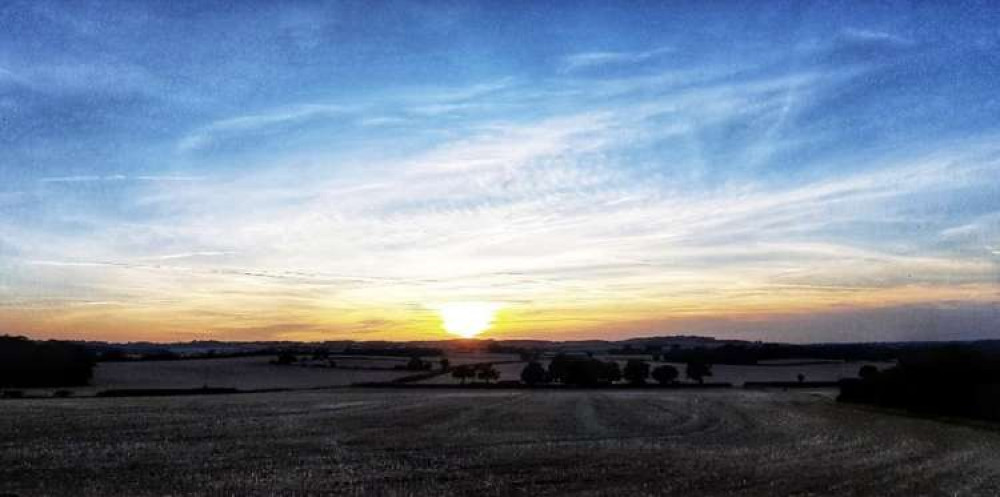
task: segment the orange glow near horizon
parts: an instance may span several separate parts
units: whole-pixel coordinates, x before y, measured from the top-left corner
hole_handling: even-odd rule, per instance
[[[355,340],[440,340],[455,336],[476,337],[488,330],[491,339],[547,339],[564,340],[606,338],[611,339],[640,335],[697,333],[727,336],[749,329],[764,330],[776,323],[856,312],[869,312],[911,306],[926,306],[945,309],[958,304],[988,306],[999,303],[994,287],[987,285],[922,286],[918,285],[868,289],[772,288],[765,292],[731,292],[710,297],[694,291],[690,296],[674,295],[669,298],[652,295],[585,303],[568,298],[540,300],[530,303],[508,303],[503,306],[485,301],[450,303],[424,308],[409,308],[386,303],[346,312],[330,308],[290,305],[252,310],[251,302],[213,302],[211,307],[202,307],[111,304],[23,309],[12,308],[0,309],[0,323],[6,333],[22,334],[35,338],[170,342],[198,340],[249,341],[283,340],[296,341]]]

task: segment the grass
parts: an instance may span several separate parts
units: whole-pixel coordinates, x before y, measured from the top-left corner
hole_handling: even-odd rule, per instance
[[[348,390],[198,397],[108,399],[8,400],[0,406],[0,492],[28,495],[508,495],[996,495],[1000,490],[1000,432],[857,410],[813,395],[767,391],[568,391]]]

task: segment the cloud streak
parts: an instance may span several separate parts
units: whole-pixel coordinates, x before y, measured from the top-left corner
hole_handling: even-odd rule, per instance
[[[113,182],[187,182],[201,181],[206,178],[198,176],[178,176],[142,175],[134,176],[118,174],[113,175],[85,175],[65,176],[43,177],[38,180],[42,183],[67,183],[71,184],[78,183]]]
[[[639,51],[599,51],[575,53],[564,57],[562,71],[567,72],[579,71],[598,67],[641,63],[664,55],[673,52],[673,47],[660,47],[652,49]]]

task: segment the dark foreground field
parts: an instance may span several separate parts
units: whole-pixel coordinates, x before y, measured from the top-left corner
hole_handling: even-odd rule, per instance
[[[862,410],[833,403],[828,397],[799,393],[756,391],[400,391],[345,389],[315,392],[165,398],[16,400],[0,401],[0,494],[33,495],[511,495],[987,495],[1000,495],[1000,432]]]

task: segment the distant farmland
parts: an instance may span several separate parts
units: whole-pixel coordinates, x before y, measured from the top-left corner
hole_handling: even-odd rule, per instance
[[[406,364],[408,358],[372,356],[335,356],[329,358],[337,363],[337,368],[317,367],[322,364],[278,366],[271,364],[272,356],[257,356],[233,358],[119,362],[99,362],[90,386],[70,389],[78,395],[92,395],[101,390],[119,389],[191,388],[212,387],[235,388],[243,390],[320,388],[370,382],[386,382],[413,375],[413,371],[391,369]],[[745,381],[794,381],[799,373],[804,374],[807,381],[835,381],[844,377],[855,377],[861,364],[874,364],[884,369],[893,363],[815,361],[800,364],[764,365],[714,365],[714,375],[705,380],[715,382],[727,382],[740,387]],[[453,353],[448,356],[452,365],[490,363],[501,373],[500,380],[518,380],[525,363],[512,354],[482,353]],[[449,373],[418,381],[422,384],[458,384]],[[47,395],[56,389],[27,389],[28,393]],[[435,372],[440,368],[438,358],[427,358]],[[683,381],[684,364],[672,363],[680,372]],[[652,366],[666,363],[649,361]],[[625,361],[619,358],[618,362],[624,367]]]
[[[997,495],[1000,491],[1000,432],[901,416],[837,404],[822,396],[774,391],[703,391],[625,390],[513,391],[346,389],[321,392],[294,392],[170,398],[8,400],[0,402],[0,494],[89,496],[200,495],[653,495],[766,496],[773,495]]]
[[[247,389],[302,388],[312,388],[328,386],[346,386],[356,382],[388,381],[411,374],[405,371],[380,370],[365,370],[292,366],[277,366],[269,363],[274,358],[266,355],[234,358],[154,361],[115,362],[100,362],[95,369],[91,386],[71,389],[79,395],[91,395],[100,390],[115,389],[198,388],[205,386]],[[374,362],[381,367],[391,368],[393,364],[406,362],[388,362],[384,360]],[[46,392],[54,389],[40,389],[35,392]],[[352,366],[361,362],[353,358]]]
[[[313,361],[302,355],[303,362],[285,366],[270,364],[276,356],[255,356],[231,358],[101,362],[95,369],[91,386],[70,388],[78,396],[88,396],[104,390],[121,389],[149,389],[234,388],[243,390],[278,389],[302,389],[344,386],[360,383],[389,382],[412,375],[416,372],[398,368],[405,367],[409,357],[334,355],[328,357],[337,367],[327,367],[327,359]],[[881,363],[797,360],[760,365],[714,365],[714,376],[705,379],[712,382],[724,382],[739,386],[748,381],[796,381],[799,372],[809,381],[834,381],[846,377],[855,377],[861,364],[874,364],[882,368],[890,367],[893,363]],[[480,352],[453,352],[447,355],[451,365],[492,363],[500,374],[499,381],[518,381],[525,363],[515,354]],[[458,384],[450,374],[439,374],[416,382],[420,384]],[[25,389],[28,395],[51,395],[55,388]],[[439,357],[424,357],[435,373],[440,370]],[[614,359],[624,366],[626,357],[597,355],[603,360]],[[670,363],[678,368],[684,381],[684,364]],[[664,363],[649,360],[653,367]],[[546,366],[549,360],[541,360]],[[637,356],[646,360],[650,357]]]
[[[320,367],[326,361],[320,361],[282,366],[271,364],[275,356],[254,356],[233,358],[103,362],[96,367],[90,386],[70,388],[76,395],[92,395],[101,390],[118,389],[136,389],[220,387],[246,390],[269,389],[296,389],[341,386],[370,382],[386,382],[412,375],[414,371],[392,369],[397,366],[405,366],[409,358],[374,356],[333,356],[329,357],[338,367]],[[448,356],[453,365],[517,360],[517,355],[485,353],[456,353]],[[57,388],[25,389],[30,395],[49,395]],[[440,369],[438,358],[427,357],[434,371]],[[448,383],[452,382],[450,375],[445,377]],[[521,365],[514,376],[519,375]]]

